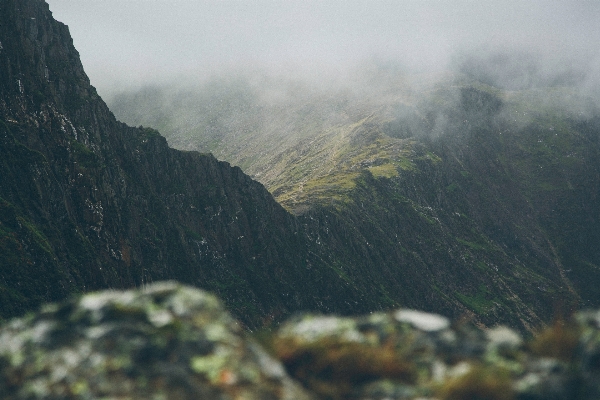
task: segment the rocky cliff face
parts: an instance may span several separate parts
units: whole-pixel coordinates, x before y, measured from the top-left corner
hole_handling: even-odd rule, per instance
[[[293,310],[324,308],[330,295],[348,299],[355,297],[334,271],[327,268],[308,249],[308,242],[293,217],[277,204],[263,186],[244,175],[242,171],[207,155],[170,149],[164,139],[153,129],[129,127],[117,121],[93,88],[84,72],[66,26],[53,20],[47,4],[39,0],[9,1],[0,3],[0,277],[0,314],[5,317],[18,314],[44,301],[61,299],[71,293],[106,287],[140,286],[158,279],[177,279],[218,292],[246,324],[256,326]],[[340,303],[332,309],[349,311]]]
[[[365,298],[374,298],[385,307],[400,305],[471,318],[489,327],[501,321],[528,331],[558,313],[584,306],[599,307],[600,257],[597,244],[600,240],[600,131],[598,103],[570,87],[549,87],[509,91],[458,74],[436,80],[436,84],[412,84],[410,74],[381,72],[381,76],[358,74],[352,85],[357,94],[330,87],[321,91],[296,87],[274,105],[264,99],[271,89],[267,82],[259,88],[251,79],[218,79],[193,89],[154,87],[117,96],[112,103],[120,116],[133,123],[156,124],[174,147],[209,150],[240,165],[268,188],[278,201],[297,216],[315,251],[333,267],[348,285],[365,290]]]

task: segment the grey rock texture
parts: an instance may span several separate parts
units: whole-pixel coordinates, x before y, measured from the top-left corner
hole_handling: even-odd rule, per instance
[[[0,335],[0,399],[59,398],[213,399],[311,399],[307,393],[287,376],[282,366],[257,345],[246,338],[240,326],[225,310],[215,297],[199,290],[167,282],[153,285],[144,290],[119,292],[115,291],[98,292],[58,305],[48,305],[37,315],[13,321],[2,329]]]
[[[198,289],[172,282],[152,284],[141,290],[96,292],[61,303],[45,305],[40,312],[9,322],[0,328],[0,399],[68,399],[72,398],[151,399],[410,399],[540,399],[597,399],[600,394],[600,311],[581,312],[570,322],[557,325],[526,341],[515,331],[501,326],[486,331],[461,323],[452,323],[443,316],[411,310],[372,314],[355,318],[304,314],[290,319],[259,344],[253,335],[243,330],[214,296]]]

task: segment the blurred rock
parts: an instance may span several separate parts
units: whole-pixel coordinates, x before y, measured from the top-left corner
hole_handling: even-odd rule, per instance
[[[199,290],[173,283],[159,283],[138,291],[107,291],[90,294],[63,304],[46,306],[40,314],[11,322],[0,331],[0,397],[6,399],[59,398],[215,399],[311,399],[309,395],[288,377],[280,363],[271,358],[264,350],[247,338],[237,322],[232,319],[215,297]]]
[[[171,282],[152,284],[141,290],[96,292],[59,304],[46,305],[39,313],[11,321],[0,328],[0,399],[73,398],[183,399],[359,399],[363,400],[438,399],[484,399],[505,400],[600,399],[600,311],[587,311],[576,314],[572,320],[559,322],[527,341],[510,328],[499,326],[485,331],[465,323],[452,323],[444,317],[413,310],[399,310],[356,317],[344,317],[305,314],[289,319],[259,344],[229,314],[215,297],[201,290]]]

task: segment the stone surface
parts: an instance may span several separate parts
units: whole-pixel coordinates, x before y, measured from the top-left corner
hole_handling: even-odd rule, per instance
[[[600,394],[600,311],[579,312],[571,321],[558,323],[527,341],[510,328],[499,326],[485,331],[464,323],[451,323],[441,316],[407,309],[356,317],[302,314],[290,319],[270,334],[257,336],[247,332],[230,315],[215,296],[201,290],[173,282],[151,284],[142,290],[94,292],[59,304],[45,305],[40,312],[7,323],[0,327],[0,399],[70,398],[193,399],[380,399],[486,399],[505,400],[598,399]]]
[[[11,322],[0,330],[0,399],[55,398],[85,398],[194,399],[311,399],[307,393],[287,376],[281,364],[270,356],[260,347],[247,338],[237,322],[227,313],[215,297],[202,291],[170,282],[152,285],[144,290],[123,292],[111,291],[90,294],[60,305],[48,305],[37,315]]]

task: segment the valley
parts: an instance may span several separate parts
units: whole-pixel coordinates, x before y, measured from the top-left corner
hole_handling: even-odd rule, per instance
[[[4,319],[19,316],[48,302],[95,290],[141,287],[160,280],[175,280],[216,293],[249,331],[269,327],[300,310],[352,315],[402,307],[434,312],[484,327],[505,324],[530,334],[562,314],[600,305],[600,141],[600,116],[595,101],[563,82],[511,89],[461,70],[437,76],[409,75],[391,66],[372,65],[358,71],[353,85],[311,83],[286,78],[247,74],[211,78],[198,86],[154,85],[113,97],[107,105],[89,81],[66,25],[54,20],[47,4],[39,0],[6,0],[0,4],[0,316]]]
[[[382,301],[450,313],[487,325],[509,320],[511,325],[529,331],[558,313],[596,304],[600,294],[587,283],[600,279],[598,264],[599,217],[597,207],[599,185],[598,111],[592,101],[566,85],[513,91],[487,85],[463,75],[443,77],[434,84],[410,87],[415,78],[378,74],[379,80],[362,78],[374,87],[358,84],[360,96],[345,90],[323,94],[308,87],[291,91],[278,105],[272,107],[261,101],[262,92],[243,81],[234,88],[224,84],[219,91],[215,82],[197,88],[197,94],[154,88],[153,96],[143,97],[144,91],[118,96],[112,102],[123,120],[133,124],[159,124],[171,145],[212,153],[242,167],[269,190],[278,202],[304,222],[312,241],[332,258],[343,257],[336,272],[354,286],[380,288]],[[185,124],[192,119],[205,121],[203,125]],[[203,114],[208,105],[222,107]],[[241,87],[245,95],[234,94]]]

